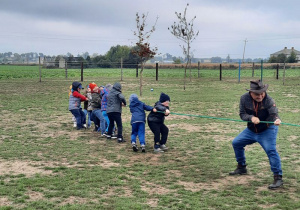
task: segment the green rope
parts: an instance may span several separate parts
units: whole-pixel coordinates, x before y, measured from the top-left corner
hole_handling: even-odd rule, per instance
[[[199,115],[187,114],[178,113],[170,112],[170,114],[177,115],[185,116],[196,117],[202,118],[213,119],[228,121],[243,122],[252,122],[250,121],[246,121],[234,119],[227,118],[223,118],[208,116]],[[300,127],[300,125],[296,124],[286,123],[282,122],[279,124],[284,125],[286,125]],[[260,121],[260,123],[273,123],[275,122],[269,121]],[[166,112],[158,111],[156,112],[164,113]]]

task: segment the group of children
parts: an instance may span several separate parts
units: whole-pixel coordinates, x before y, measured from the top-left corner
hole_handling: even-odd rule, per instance
[[[90,83],[85,91],[81,95],[80,91],[84,89],[80,82],[74,81],[70,87],[69,100],[69,110],[75,119],[74,126],[79,130],[91,127],[91,122],[93,121],[95,125],[95,131],[100,131],[102,136],[104,136],[108,139],[116,138],[119,143],[125,142],[122,134],[123,130],[121,114],[122,114],[122,106],[126,106],[126,100],[122,92],[122,87],[120,83],[116,82],[113,86],[110,83],[105,86],[98,86],[94,83]],[[132,114],[131,119],[132,132],[131,133],[131,142],[133,151],[138,153],[139,149],[136,140],[138,136],[140,144],[141,151],[146,153],[145,130],[146,117],[145,110],[150,112],[147,119],[150,130],[154,133],[154,152],[160,153],[168,150],[166,145],[169,129],[164,123],[165,116],[168,116],[170,112],[169,109],[170,98],[166,93],[161,93],[159,100],[155,103],[154,107],[146,105],[146,104],[139,100],[137,94],[131,94],[129,100],[129,107]],[[81,102],[84,102],[84,109],[82,111]],[[86,116],[88,113],[88,122],[86,127]],[[117,129],[117,134],[113,133]]]

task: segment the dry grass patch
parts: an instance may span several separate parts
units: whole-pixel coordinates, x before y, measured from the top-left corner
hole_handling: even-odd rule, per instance
[[[157,184],[153,183],[147,182],[144,181],[141,186],[141,190],[142,190],[149,194],[150,195],[164,195],[174,191]]]
[[[236,185],[251,185],[251,181],[257,180],[257,178],[248,175],[244,175],[242,176],[227,176],[223,178],[219,179],[213,180],[213,182],[207,183],[198,183],[190,182],[178,181],[178,184],[183,186],[185,190],[196,192],[203,190],[218,190],[223,189]]]
[[[32,161],[7,161],[1,160],[0,165],[0,175],[5,175],[7,174],[12,175],[16,175],[23,174],[27,177],[31,177],[36,174],[48,175],[52,174],[52,171],[45,170],[37,167],[31,166],[36,164]]]

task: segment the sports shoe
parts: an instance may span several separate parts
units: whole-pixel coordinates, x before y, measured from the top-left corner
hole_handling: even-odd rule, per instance
[[[157,153],[163,153],[164,151],[160,148],[154,148],[154,152]]]
[[[168,150],[168,148],[165,144],[161,144],[163,145],[160,145],[160,149],[164,151]]]
[[[136,144],[134,143],[132,143],[132,148],[134,152],[137,152],[138,150],[138,148]]]
[[[246,165],[242,166],[243,165],[238,164],[236,169],[234,171],[230,172],[229,171],[229,175],[243,175],[247,174],[247,172]]]
[[[73,124],[74,129],[75,128],[77,127],[77,123],[75,121]]]
[[[118,136],[113,133],[111,136],[112,139],[116,139],[117,137]]]
[[[126,141],[122,138],[119,138],[117,139],[118,143],[122,143]]]
[[[84,126],[82,127],[87,128],[87,125],[85,124],[82,125]]]
[[[145,147],[145,145],[141,145],[141,150],[144,154],[146,152]]]
[[[111,135],[106,135],[107,139],[107,140],[111,140]]]

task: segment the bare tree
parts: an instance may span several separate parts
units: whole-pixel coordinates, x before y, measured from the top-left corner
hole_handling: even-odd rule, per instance
[[[156,19],[155,23],[148,32],[146,29],[147,25],[146,22],[148,14],[147,15],[143,14],[141,16],[137,13],[136,12],[136,17],[137,31],[134,31],[134,35],[138,38],[138,41],[133,49],[133,53],[137,55],[139,58],[141,66],[140,73],[140,96],[142,96],[142,88],[143,82],[142,84],[144,66],[147,61],[155,56],[157,51],[157,46],[153,49],[150,48],[150,44],[148,41],[151,35],[155,30],[156,22],[157,24],[158,16]]]
[[[187,5],[183,14],[176,12],[175,13],[178,19],[178,23],[174,22],[172,26],[168,29],[177,39],[181,40],[186,44],[180,45],[182,49],[187,61],[186,60],[184,79],[184,89],[185,91],[186,81],[186,73],[188,65],[191,65],[191,43],[195,40],[199,33],[199,31],[198,30],[195,34],[193,27],[194,21],[196,17],[195,15],[188,23],[186,16],[188,4]],[[191,78],[191,68],[190,70],[190,80]]]

